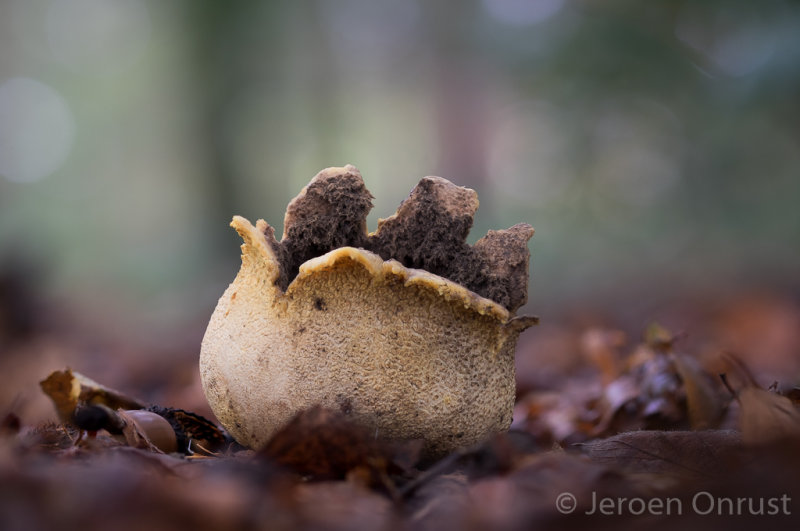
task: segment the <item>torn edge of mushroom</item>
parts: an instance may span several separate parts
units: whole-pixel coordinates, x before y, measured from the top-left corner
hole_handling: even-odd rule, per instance
[[[293,285],[299,280],[319,271],[327,270],[346,262],[361,266],[375,279],[385,279],[392,276],[402,281],[406,287],[413,286],[436,293],[447,300],[483,315],[496,319],[508,328],[521,331],[539,322],[536,316],[515,316],[515,308],[508,308],[499,302],[476,293],[463,284],[424,269],[405,266],[394,258],[385,259],[372,250],[345,244],[302,262],[294,278],[288,278],[287,263],[290,258],[282,245],[287,238],[288,230],[285,226],[281,242],[275,238],[275,229],[262,219],[258,219],[255,226],[247,219],[238,215],[233,217],[231,225],[243,239],[242,250],[242,269],[260,270],[261,274],[250,277],[273,286],[266,286],[280,299],[291,293]],[[427,177],[422,179],[392,215],[385,219],[380,219],[377,230],[368,234],[365,213],[359,228],[366,245],[387,223],[398,219],[404,210],[416,208],[412,198],[425,185],[429,186],[435,201],[441,203],[448,215],[466,217],[468,221],[461,220],[464,240],[471,227],[473,216],[478,207],[478,198],[474,190],[457,186],[441,177]],[[362,194],[371,199],[371,195],[365,187],[359,171],[353,166],[325,168],[290,202],[284,223],[289,223],[291,206],[305,201],[313,184],[332,178],[357,178]],[[474,246],[466,246],[476,251],[485,239],[487,245],[512,245],[505,241],[497,239],[498,234],[524,239],[522,246],[534,233],[533,227],[516,225],[504,231],[491,231]],[[523,302],[527,297],[527,254],[524,261],[525,269]],[[447,200],[459,202],[464,212],[449,204]]]
[[[462,303],[465,308],[473,310],[482,315],[487,315],[505,323],[510,328],[523,330],[538,323],[538,316],[524,316],[512,317],[510,312],[500,304],[479,295],[452,281],[423,270],[407,268],[395,260],[384,261],[376,253],[352,247],[342,247],[307,261],[301,265],[299,274],[290,284],[285,292],[278,287],[274,286],[280,295],[284,296],[291,291],[294,283],[319,271],[324,271],[347,259],[366,269],[373,278],[385,278],[391,275],[403,281],[405,286],[415,286],[438,293],[447,300]],[[275,284],[280,275],[280,263],[266,235],[274,230],[262,219],[257,220],[255,227],[249,220],[241,216],[235,216],[231,223],[245,242],[241,245],[243,267],[266,268],[266,280]]]

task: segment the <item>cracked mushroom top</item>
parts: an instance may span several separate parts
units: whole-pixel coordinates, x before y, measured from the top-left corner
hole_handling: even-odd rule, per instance
[[[529,224],[518,224],[506,230],[491,231],[472,246],[466,243],[479,202],[475,190],[457,186],[441,177],[424,177],[391,217],[379,220],[377,230],[372,234],[367,233],[366,218],[372,207],[373,197],[366,188],[359,172],[353,165],[342,168],[329,168],[322,171],[290,202],[285,217],[283,238],[278,242],[271,227],[266,226],[265,235],[280,264],[280,270],[276,283],[284,290],[297,275],[301,264],[335,249],[347,246],[366,249],[386,260],[395,259],[407,268],[421,269],[455,282],[475,293],[501,305],[513,313],[527,301],[529,251],[526,243],[535,231]]]

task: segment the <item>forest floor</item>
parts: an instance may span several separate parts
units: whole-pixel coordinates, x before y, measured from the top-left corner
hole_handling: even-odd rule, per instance
[[[591,312],[575,312],[548,320],[523,335],[517,350],[517,398],[511,430],[433,462],[421,462],[418,442],[388,444],[376,440],[341,413],[314,408],[303,413],[258,453],[231,444],[191,443],[183,452],[163,453],[139,432],[82,429],[58,419],[56,409],[69,410],[71,393],[92,392],[101,397],[128,395],[147,399],[141,403],[181,409],[213,419],[198,384],[197,353],[203,325],[167,339],[80,328],[62,316],[42,318],[38,310],[7,297],[0,338],[2,386],[0,400],[0,527],[5,530],[52,529],[500,529],[544,529],[644,527],[655,528],[751,529],[758,524],[768,530],[800,529],[800,305],[795,298],[752,292],[714,302],[692,301],[677,305],[664,315],[663,325],[642,323],[638,329],[623,331],[612,320]],[[38,382],[68,366],[77,371],[57,386],[45,394]]]

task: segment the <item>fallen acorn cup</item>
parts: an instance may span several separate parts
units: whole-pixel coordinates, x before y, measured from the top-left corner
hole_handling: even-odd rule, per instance
[[[526,223],[490,233],[471,246],[465,242],[478,206],[477,193],[438,177],[424,177],[391,217],[379,220],[376,232],[367,234],[366,219],[373,200],[355,166],[321,170],[288,206],[281,241],[276,240],[273,229],[263,219],[254,224],[236,215],[231,224],[243,239],[241,270],[217,303],[201,345],[200,368],[204,392],[218,420],[239,443],[256,449],[264,447],[273,435],[301,411],[317,405],[341,411],[379,438],[390,440],[422,439],[424,456],[434,458],[479,441],[510,426],[515,395],[514,356],[518,334],[538,321],[535,317],[514,315],[527,299],[529,252],[526,245],[534,230]]]
[[[122,436],[132,446],[146,446],[150,444],[162,452],[167,453],[177,452],[179,448],[177,433],[165,418],[153,412],[145,410],[121,410],[115,411],[101,404],[78,406],[73,415],[72,424],[89,433],[95,433],[103,428],[112,435]]]
[[[207,419],[185,410],[158,406],[151,406],[145,409],[126,410],[120,409],[114,410],[102,404],[82,404],[76,408],[70,420],[71,424],[89,433],[95,433],[102,429],[114,436],[120,436],[129,446],[156,449],[164,453],[178,453],[192,455],[199,451],[203,453],[210,453],[220,450],[229,443],[224,433]]]

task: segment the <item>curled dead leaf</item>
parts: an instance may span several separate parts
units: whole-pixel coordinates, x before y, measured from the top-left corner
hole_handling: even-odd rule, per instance
[[[583,333],[581,337],[581,349],[585,358],[600,370],[603,384],[608,384],[617,378],[621,373],[620,349],[626,344],[626,337],[623,331],[599,328],[591,328]]]
[[[790,440],[800,440],[800,412],[788,398],[753,386],[743,388],[739,393],[738,398],[740,405],[740,426],[743,441],[749,446],[763,445]]]
[[[64,422],[70,422],[73,414],[79,404],[100,404],[108,407],[113,410],[121,408],[126,409],[142,409],[146,406],[140,401],[115,390],[104,386],[79,373],[68,368],[62,371],[54,371],[46,378],[40,382],[41,389],[53,402],[60,418]]]
[[[672,361],[683,383],[689,420],[691,428],[695,430],[711,429],[719,427],[725,410],[725,404],[711,383],[708,375],[699,365],[694,358],[679,354],[672,354]]]

